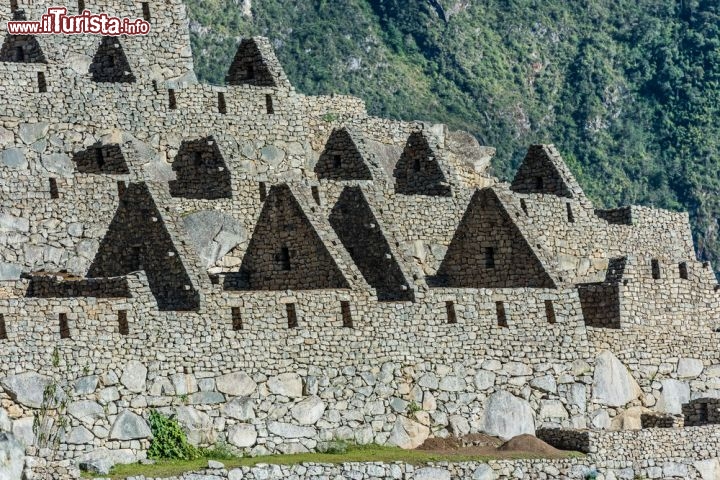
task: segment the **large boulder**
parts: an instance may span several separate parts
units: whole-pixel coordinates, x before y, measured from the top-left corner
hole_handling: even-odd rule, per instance
[[[135,393],[139,393],[144,391],[146,387],[147,372],[149,372],[143,363],[133,360],[126,364],[120,380],[123,385],[130,391]]]
[[[236,372],[221,376],[216,379],[216,387],[218,391],[231,396],[247,396],[253,393],[257,387],[257,386],[250,376],[243,372]]]
[[[326,408],[326,404],[317,396],[311,396],[295,405],[291,411],[293,418],[298,421],[299,424],[304,425],[313,425],[321,418]]]
[[[485,408],[484,425],[483,430],[488,434],[500,437],[504,440],[508,440],[518,435],[525,434],[535,435],[535,423],[532,408],[528,402],[513,395],[505,391],[498,391],[488,397]]]
[[[222,407],[222,411],[223,415],[242,421],[247,421],[255,418],[255,413],[254,408],[255,402],[250,397],[238,397],[227,403]]]
[[[707,460],[697,461],[693,464],[700,474],[702,480],[720,480],[720,461],[716,458]]]
[[[146,421],[138,415],[128,410],[123,410],[117,417],[110,431],[110,440],[131,440],[147,438],[151,436],[151,431]]]
[[[605,350],[596,357],[593,387],[593,400],[600,404],[613,407],[621,407],[638,398],[642,393],[639,386],[626,367],[609,351]]]
[[[299,426],[287,423],[272,421],[268,423],[268,430],[273,434],[285,438],[311,438],[317,435],[316,428],[305,426]]]
[[[207,268],[212,266],[221,259],[236,246],[247,238],[247,233],[241,222],[231,216],[216,210],[207,210],[193,213],[183,217],[184,226],[193,246]]]
[[[292,398],[297,398],[302,396],[302,388],[303,386],[301,377],[297,374],[293,373],[285,373],[268,379],[267,385],[269,389],[273,394],[280,395]]]
[[[0,432],[0,480],[19,480],[22,476],[25,460],[24,449],[21,444],[17,441],[11,433],[5,432]]]
[[[690,402],[690,388],[688,383],[672,379],[666,379],[661,381],[662,387],[661,394],[656,407],[658,411],[677,415],[682,414],[682,405]]]
[[[426,426],[422,424],[403,416],[398,416],[387,442],[392,445],[405,449],[413,449],[423,444],[430,434],[430,429]]]
[[[188,441],[193,445],[197,446],[203,444],[209,444],[214,442],[217,436],[213,426],[213,422],[208,414],[189,406],[182,406],[177,408],[177,421],[184,427],[187,434]]]
[[[228,442],[233,445],[240,448],[247,448],[255,445],[257,438],[257,432],[254,426],[249,424],[237,424],[230,428],[228,432]]]
[[[34,408],[40,408],[43,401],[45,390],[52,381],[52,378],[33,372],[27,372],[10,376],[3,378],[0,382],[2,387],[14,401],[24,406]]]

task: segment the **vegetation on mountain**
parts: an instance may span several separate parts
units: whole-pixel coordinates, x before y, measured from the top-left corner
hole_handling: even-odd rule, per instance
[[[196,68],[201,79],[220,84],[241,36],[262,35],[270,38],[295,88],[306,94],[343,93],[363,97],[371,113],[392,118],[429,120],[472,132],[484,144],[497,147],[498,153],[493,165],[495,174],[508,180],[530,143],[555,143],[598,208],[633,203],[690,212],[698,254],[720,268],[720,243],[717,218],[720,207],[720,4],[715,0],[581,0],[569,2],[554,0],[314,0],[254,0],[251,17],[244,15],[239,0],[188,0]]]

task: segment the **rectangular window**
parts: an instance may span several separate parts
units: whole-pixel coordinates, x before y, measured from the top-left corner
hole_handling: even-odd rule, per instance
[[[118,319],[119,333],[124,336],[129,334],[129,326],[127,316],[127,310],[118,310]]]
[[[59,193],[56,179],[54,178],[50,178],[49,181],[50,195],[52,199],[58,199],[59,197]]]
[[[101,169],[102,169],[105,163],[104,157],[103,150],[101,147],[97,147],[96,149],[95,147],[95,155],[96,163],[100,170]]]
[[[117,184],[118,196],[121,198],[124,194],[126,190],[126,185],[125,181],[118,181]]]
[[[173,110],[177,109],[176,97],[174,89],[170,89],[168,90],[169,100],[169,108]]]
[[[298,323],[295,305],[294,303],[287,303],[286,306],[287,319],[288,323],[288,328],[298,328]]]
[[[571,205],[568,201],[566,204],[567,217],[567,221],[570,223],[574,223],[575,220]]]
[[[150,9],[149,2],[142,2],[142,6],[143,18],[145,21],[150,22],[151,18],[150,13]]]
[[[291,271],[291,261],[289,248],[284,246],[281,249],[279,256],[279,261],[281,264],[282,270],[287,271]]]
[[[528,210],[526,202],[524,199],[522,199],[521,198],[520,203],[521,208],[527,217],[528,214]]]
[[[245,79],[247,80],[251,80],[255,78],[255,76],[254,65],[251,63],[246,66],[246,72]]]
[[[219,113],[224,114],[228,113],[227,112],[225,97],[223,92],[218,92],[218,109]]]
[[[652,259],[651,262],[652,278],[657,280],[661,278],[661,273],[660,264],[658,260],[656,259]]]
[[[18,4],[17,0],[10,0],[10,4],[11,12],[16,12],[14,11],[18,10]]]
[[[22,46],[18,46],[16,47],[15,48],[15,61],[18,62],[24,62],[25,60],[25,54],[24,50]]]
[[[66,313],[59,313],[59,317],[60,339],[67,339],[71,338],[70,330],[68,321]]]
[[[85,4],[84,0],[78,0],[78,12],[81,13],[85,10]]]
[[[535,189],[538,191],[542,191],[544,188],[544,182],[543,177],[539,176],[536,176],[535,179]]]
[[[341,312],[343,324],[343,327],[348,328],[353,328],[353,321],[351,313],[350,304],[348,301],[341,301]]]
[[[316,186],[312,186],[311,189],[312,196],[314,200],[317,205],[321,205],[321,200],[318,187]]]
[[[688,267],[687,262],[681,262],[679,265],[679,274],[681,279],[683,279],[687,280],[688,278]]]
[[[548,323],[553,324],[557,323],[556,322],[556,318],[555,314],[554,305],[552,301],[550,300],[546,300],[545,303],[545,310],[546,316]]]
[[[337,154],[335,155],[333,155],[333,160],[334,168],[336,168],[337,169],[342,167],[342,156]]]
[[[446,305],[447,323],[450,324],[455,324],[457,323],[457,319],[453,301],[445,301]]]
[[[0,340],[6,340],[8,339],[7,332],[7,328],[6,326],[4,314],[0,313]]]
[[[260,182],[259,184],[260,202],[264,202],[267,196],[267,190],[266,183],[264,182]]]
[[[267,93],[265,97],[266,101],[266,110],[268,114],[274,114],[274,108],[272,95],[268,94]]]
[[[504,304],[502,301],[496,301],[496,310],[497,322],[498,326],[506,328],[508,324]]]
[[[413,165],[413,169],[415,172],[419,172],[421,169],[421,162],[419,157],[416,157],[414,160]]]
[[[241,313],[241,309],[238,307],[232,307],[231,312],[233,331],[239,331],[243,329],[243,323]]]
[[[493,268],[495,267],[494,248],[490,247],[486,247],[484,250],[485,262],[485,267],[489,269]]]
[[[197,168],[201,167],[203,163],[202,154],[202,153],[198,151],[194,151],[196,152],[193,152],[193,163],[196,168]]]
[[[44,72],[37,72],[38,89],[39,93],[46,93],[47,91],[47,84]]]

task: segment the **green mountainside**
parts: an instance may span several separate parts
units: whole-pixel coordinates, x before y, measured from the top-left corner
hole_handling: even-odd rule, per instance
[[[418,119],[439,122],[473,133],[484,144],[497,147],[498,153],[493,165],[495,175],[508,180],[530,143],[555,143],[597,207],[612,207],[630,203],[690,211],[699,256],[720,268],[720,243],[717,218],[720,207],[720,4],[713,0],[304,0],[188,0],[196,70],[203,81],[221,84],[240,38],[253,35],[269,36],[291,80],[298,90],[306,94],[344,93],[364,98],[372,114],[405,120]]]

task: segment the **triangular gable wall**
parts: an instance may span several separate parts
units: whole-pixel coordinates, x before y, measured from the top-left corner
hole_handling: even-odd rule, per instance
[[[396,193],[411,195],[451,196],[451,188],[445,175],[437,159],[436,154],[425,135],[421,132],[414,132],[409,137],[402,154],[394,169],[393,175],[395,179],[395,189]]]
[[[276,185],[271,188],[266,199],[243,259],[238,273],[225,275],[225,289],[274,290],[344,289],[350,287],[332,256],[327,249],[287,185]]]
[[[315,167],[314,171],[319,179],[342,180],[372,180],[371,172],[351,135],[346,128],[341,128],[333,130]]]
[[[569,198],[577,198],[583,196],[582,190],[574,177],[563,161],[556,149],[551,145],[532,145],[529,149],[512,182],[511,190],[520,193],[530,193],[549,194]]]
[[[128,186],[126,191],[120,200],[120,204],[87,274],[87,278],[103,278],[123,276],[135,271],[145,270],[150,288],[157,301],[160,310],[197,310],[199,306],[199,295],[192,285],[191,280],[153,199],[145,183],[133,183]]]
[[[209,136],[200,139],[182,142],[178,152],[172,164],[172,168],[176,175],[176,180],[169,181],[170,194],[174,197],[202,199],[232,198],[231,174],[221,153],[218,144],[213,137]]]
[[[276,87],[290,84],[267,38],[261,37],[242,39],[225,79],[228,85],[247,85],[271,87]]]
[[[134,83],[136,79],[132,71],[119,39],[114,37],[106,36],[103,37],[90,65],[89,70],[93,81],[97,82],[116,83]]]
[[[345,187],[331,212],[329,220],[338,237],[367,282],[377,291],[378,301],[411,301],[415,297],[402,271],[391,251],[390,247],[360,187]]]
[[[555,283],[545,269],[518,228],[513,222],[494,191],[490,188],[476,191],[473,196],[452,240],[436,276],[433,280],[433,285],[463,288],[555,288]]]
[[[0,62],[29,63],[47,63],[45,56],[35,36],[29,35],[6,35],[0,50]],[[24,12],[20,10],[14,11],[13,19],[19,21],[26,20]]]
[[[79,173],[92,174],[100,174],[121,175],[129,173],[128,165],[119,144],[109,144],[107,145],[97,144],[78,152],[73,155],[73,160]]]

